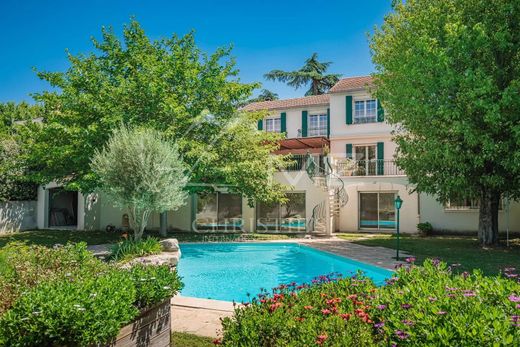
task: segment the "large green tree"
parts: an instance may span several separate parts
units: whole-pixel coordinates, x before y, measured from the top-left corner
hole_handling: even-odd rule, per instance
[[[39,76],[54,88],[34,97],[45,106],[45,122],[41,124],[28,124],[25,134],[26,159],[35,169],[30,177],[43,184],[53,180],[64,183],[67,188],[87,192],[95,190],[99,185],[99,178],[92,171],[89,164],[94,152],[106,143],[112,130],[121,124],[142,126],[157,129],[168,139],[176,142],[185,163],[190,169],[190,183],[228,184],[251,200],[259,196],[269,199],[283,199],[283,188],[279,185],[267,185],[263,178],[285,163],[284,157],[273,158],[261,150],[261,158],[250,158],[223,151],[222,148],[232,148],[241,151],[247,150],[247,146],[269,146],[279,140],[271,134],[255,131],[255,121],[237,114],[237,107],[246,100],[257,85],[241,83],[237,77],[237,70],[229,49],[217,49],[213,54],[205,54],[196,47],[193,34],[151,41],[136,20],[124,27],[122,41],[109,29],[102,29],[102,40],[92,40],[96,51],[85,55],[68,55],[70,66],[66,72],[40,72]],[[242,139],[225,133],[229,123],[235,123],[239,119],[247,123],[249,132]],[[234,143],[246,141],[246,148],[238,149]]]
[[[0,103],[0,201],[28,200],[32,200],[36,198],[36,185],[28,180],[26,175],[27,169],[23,161],[20,160],[21,149],[17,140],[18,136],[17,129],[21,123],[31,121],[41,116],[41,108],[36,105],[30,105],[24,102],[18,104],[11,102],[6,103]]]
[[[396,141],[399,147],[397,159],[398,165],[405,169],[410,180],[419,191],[436,195],[441,202],[459,198],[475,198],[480,200],[478,236],[483,245],[498,243],[498,220],[499,202],[501,198],[517,199],[520,195],[520,2],[508,0],[407,0],[406,2],[394,1],[393,12],[386,16],[383,25],[377,29],[371,39],[373,58],[377,71],[375,93],[388,111],[388,120],[397,126]]]
[[[264,77],[269,80],[277,80],[288,84],[288,85],[297,89],[310,84],[309,88],[305,94],[306,96],[313,95],[319,95],[327,93],[329,89],[337,83],[341,75],[337,74],[325,74],[332,63],[330,62],[319,62],[317,53],[313,53],[311,57],[306,60],[304,65],[299,70],[293,71],[273,70],[265,74]]]

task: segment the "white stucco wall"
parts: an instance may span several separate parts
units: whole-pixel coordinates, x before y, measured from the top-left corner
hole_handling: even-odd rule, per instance
[[[0,234],[15,231],[37,228],[37,201],[9,201],[0,203]]]
[[[430,222],[436,231],[462,232],[469,233],[477,232],[478,228],[479,210],[446,210],[443,205],[437,201],[433,196],[421,193],[420,200],[421,222]],[[520,232],[520,203],[516,202],[510,203],[509,218],[509,230],[512,232]],[[499,212],[499,231],[505,232],[508,224],[507,220],[508,214],[505,209]]]
[[[296,108],[287,109],[279,110],[274,110],[270,111],[268,117],[264,118],[264,131],[265,129],[265,119],[268,118],[273,118],[280,117],[281,113],[284,112],[286,113],[287,138],[294,138],[298,137],[298,131],[302,129],[302,111],[307,111],[308,115],[319,114],[327,114],[327,110],[328,106],[312,106],[314,107]],[[308,122],[308,127],[310,127],[310,122]]]
[[[419,222],[418,197],[417,193],[409,193],[411,187],[408,184],[406,177],[392,177],[379,176],[375,177],[351,177],[343,178],[349,199],[347,205],[341,209],[339,223],[339,230],[345,232],[360,231],[373,232],[378,231],[373,229],[359,229],[359,193],[366,192],[381,192],[394,193],[400,196],[403,200],[403,204],[400,213],[400,230],[404,233],[417,233],[416,227]]]

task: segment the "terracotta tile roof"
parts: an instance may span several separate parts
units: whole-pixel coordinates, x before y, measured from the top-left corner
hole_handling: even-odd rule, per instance
[[[371,76],[360,76],[358,77],[353,77],[345,78],[340,80],[331,88],[329,92],[332,93],[343,92],[357,90],[366,88],[368,86],[372,85],[372,80],[373,80]]]
[[[269,101],[255,102],[247,105],[242,109],[246,111],[271,110],[283,109],[310,106],[329,105],[329,95],[325,94],[324,95],[310,96],[299,98]]]

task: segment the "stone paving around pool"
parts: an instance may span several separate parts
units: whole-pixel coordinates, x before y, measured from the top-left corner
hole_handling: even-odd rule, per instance
[[[171,322],[173,331],[189,333],[202,336],[215,337],[220,336],[222,328],[220,318],[232,316],[233,312],[233,302],[177,296],[172,299],[172,318]],[[328,239],[299,239],[283,240],[283,242],[294,242],[303,244],[324,251],[329,252],[383,268],[393,270],[396,264],[401,263],[395,260],[395,250],[382,247],[371,247],[354,244],[352,242],[335,238]],[[404,258],[412,256],[405,252],[401,252],[400,257]]]

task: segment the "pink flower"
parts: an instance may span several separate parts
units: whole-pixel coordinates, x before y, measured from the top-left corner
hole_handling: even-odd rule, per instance
[[[407,263],[414,263],[416,260],[416,258],[414,257],[409,257],[405,259]]]
[[[303,309],[309,310],[313,309],[313,306],[308,305],[303,307],[305,308]]]
[[[517,296],[513,294],[508,297],[511,302],[520,302],[520,296]]]
[[[384,305],[377,305],[376,308],[380,310],[383,310],[388,306]]]
[[[440,315],[444,315],[448,312],[444,311],[439,311],[437,312],[436,313],[436,314]]]
[[[396,335],[399,339],[404,340],[408,338],[409,336],[410,335],[405,332],[400,330],[397,330],[395,333]]]
[[[322,309],[321,311],[323,315],[327,315],[331,314],[331,310],[327,309]]]
[[[412,307],[412,305],[410,304],[402,304],[401,307],[405,309],[408,309]]]

